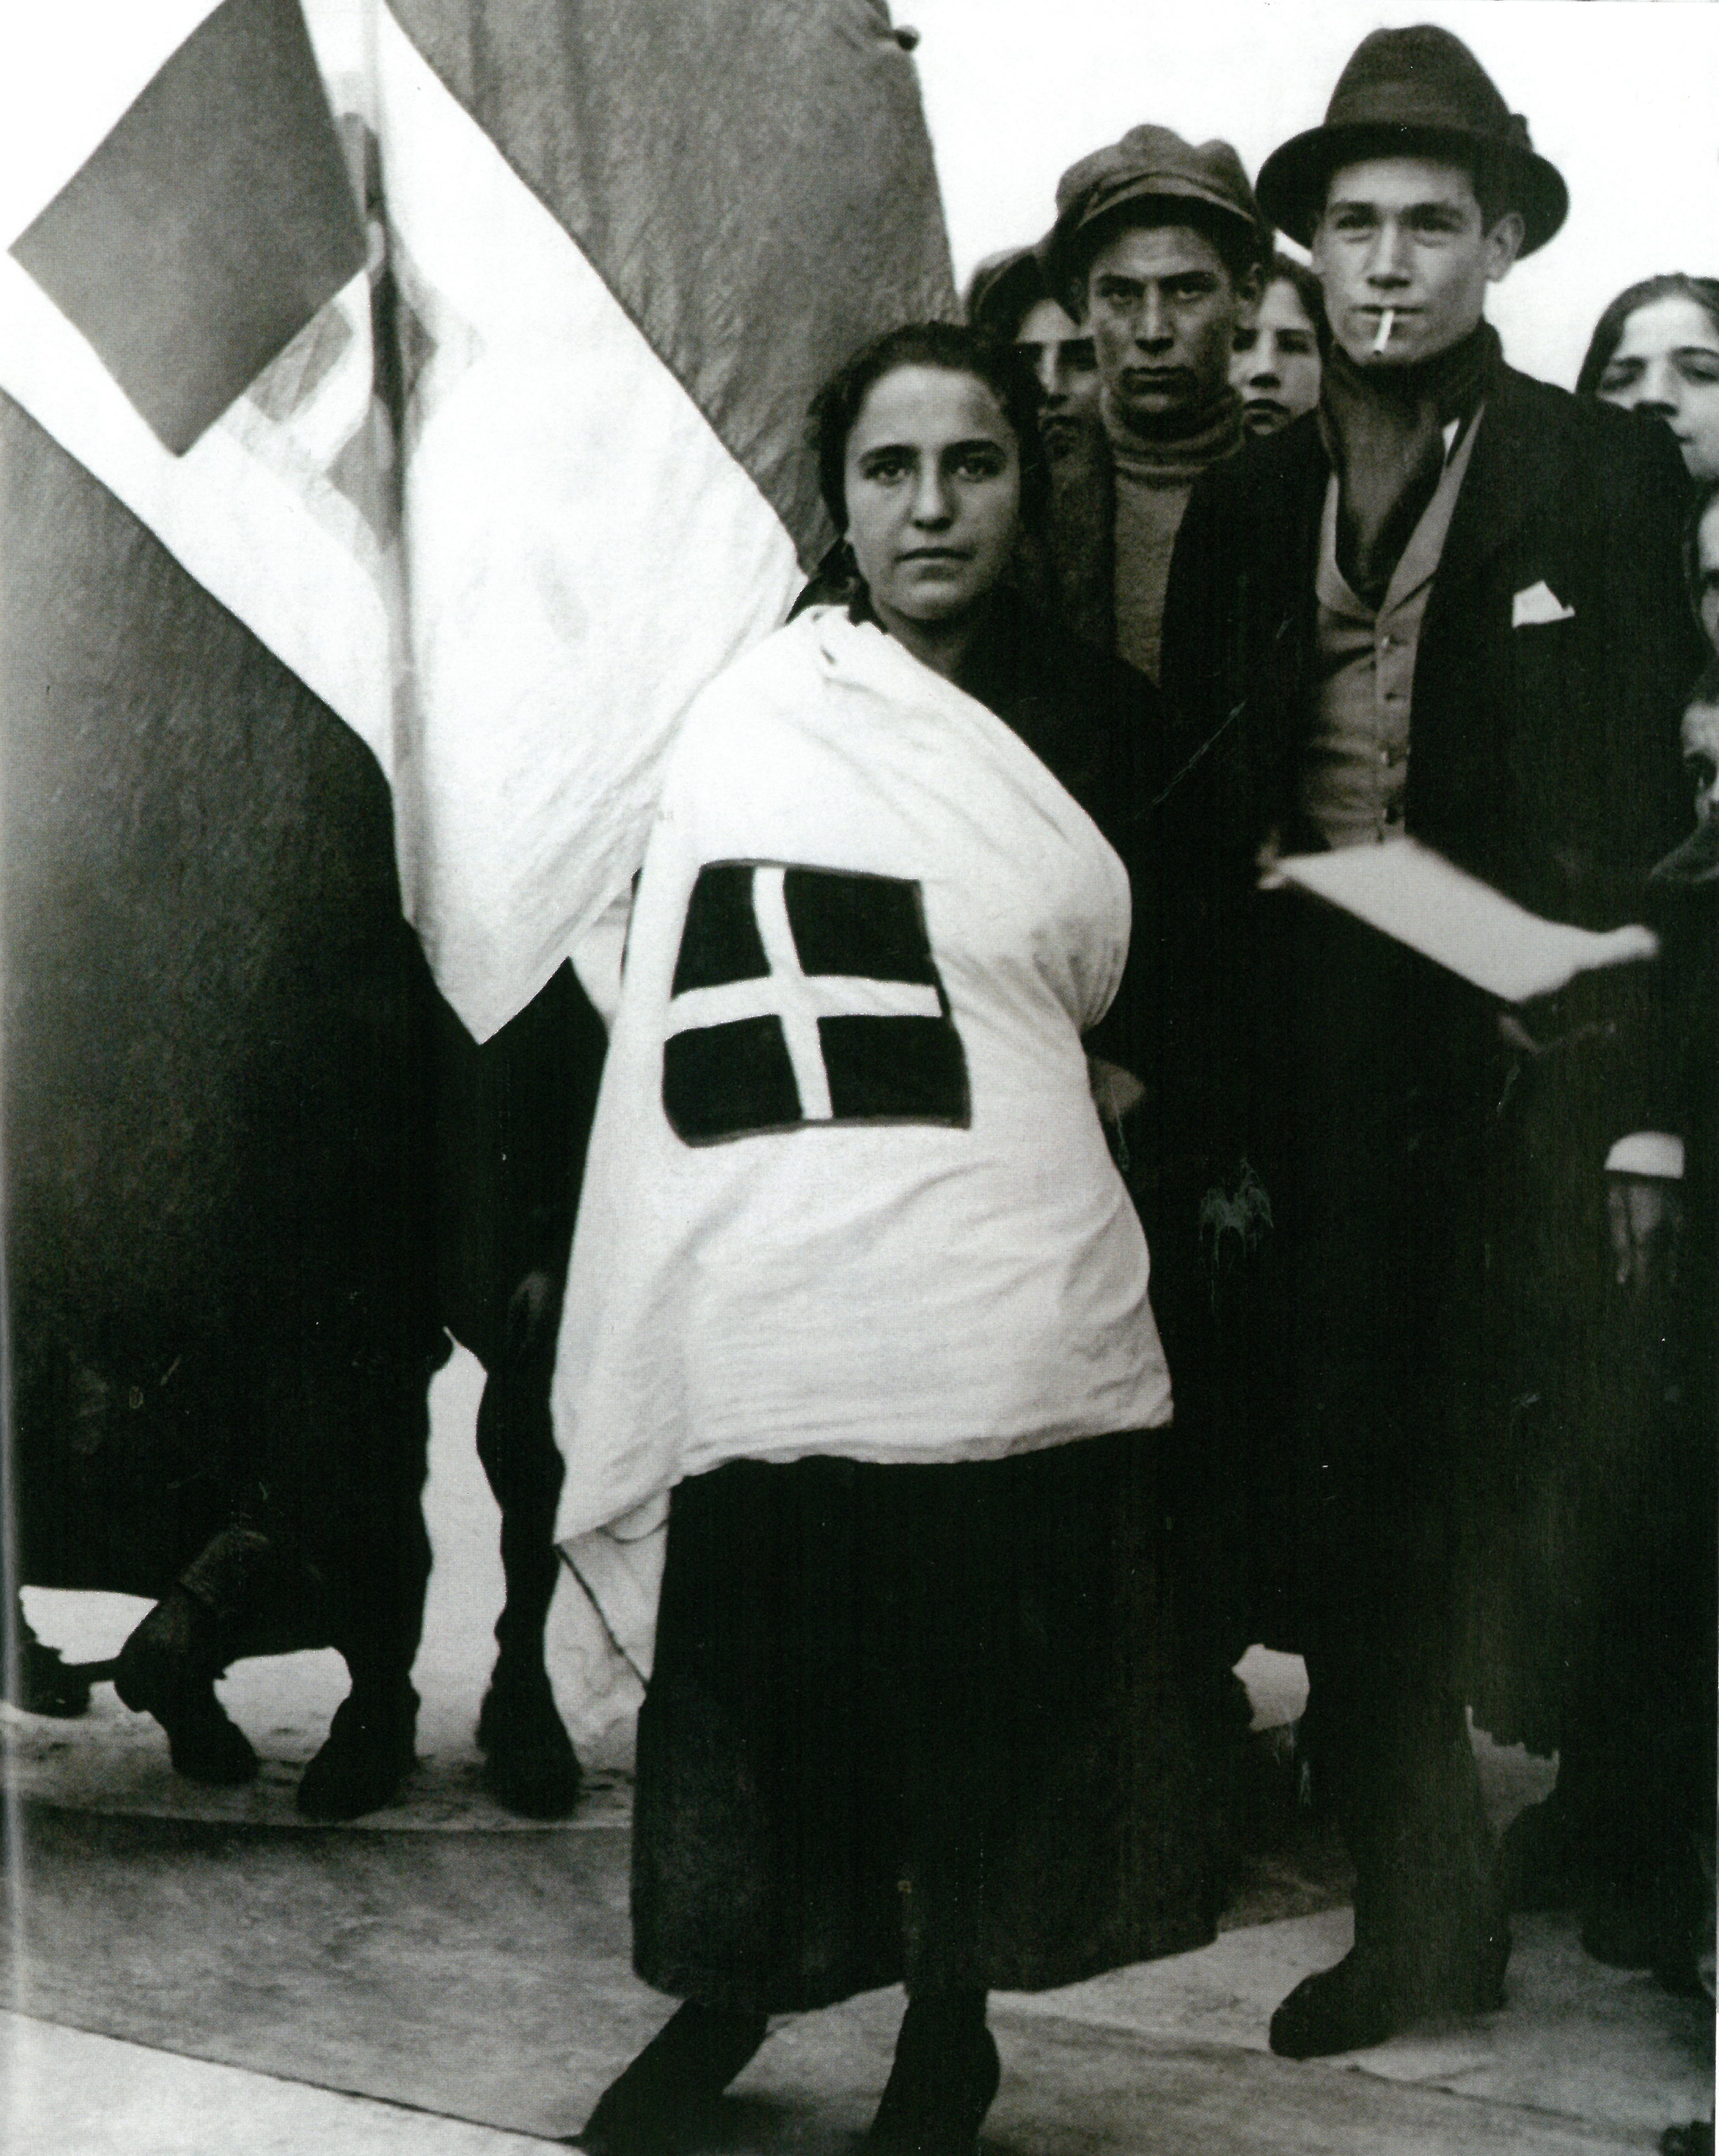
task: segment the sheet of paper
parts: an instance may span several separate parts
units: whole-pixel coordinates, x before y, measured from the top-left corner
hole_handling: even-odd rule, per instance
[[[1412,838],[1283,859],[1275,865],[1283,880],[1315,894],[1504,1001],[1517,1003],[1555,992],[1583,971],[1655,957],[1658,940],[1645,926],[1633,924],[1601,933],[1537,916]]]

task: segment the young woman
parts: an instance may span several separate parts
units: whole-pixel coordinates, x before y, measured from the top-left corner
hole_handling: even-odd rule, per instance
[[[688,2148],[777,2012],[799,2012],[897,1981],[908,1996],[894,2065],[866,2145],[874,2156],[970,2156],[1000,2071],[984,2016],[991,1988],[1044,1988],[1208,1938],[1215,1920],[1213,1805],[1169,1630],[1162,1539],[1170,1385],[1148,1298],[1146,1244],[1096,1111],[1084,1038],[1118,998],[1131,932],[1130,877],[1096,819],[1134,801],[1157,711],[1150,687],[1109,660],[1049,641],[1009,593],[1010,562],[1044,489],[1031,385],[1014,355],[973,331],[925,324],[869,346],[824,390],[813,411],[821,485],[851,553],[851,602],[811,608],[728,670],[695,703],[671,758],[631,918],[624,981],[587,1173],[557,1374],[557,1421],[569,1440],[562,1532],[577,1535],[672,1489],[654,1664],[640,1723],[633,1881],[635,1967],[684,2005],[597,2105],[580,2144],[604,2153]]]
[[[1320,333],[1324,317],[1321,287],[1310,270],[1278,252],[1271,258],[1265,289],[1255,315],[1236,330],[1229,381],[1242,398],[1244,424],[1250,436],[1278,432],[1318,403],[1321,367]]]
[[[1655,276],[1624,290],[1606,308],[1596,326],[1578,378],[1577,393],[1628,408],[1644,408],[1665,418],[1672,429],[1691,477],[1699,483],[1719,480],[1719,280],[1674,273]]]

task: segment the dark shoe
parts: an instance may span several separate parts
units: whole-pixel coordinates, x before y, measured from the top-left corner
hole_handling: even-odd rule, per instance
[[[1582,1884],[1578,1833],[1573,1808],[1556,1787],[1548,1798],[1521,1811],[1505,1832],[1499,1847],[1499,1876],[1508,1907],[1513,1911],[1555,1911],[1574,1907],[1581,1899]]]
[[[566,1816],[574,1807],[583,1779],[580,1763],[555,1704],[549,1681],[541,1665],[518,1676],[499,1663],[480,1708],[476,1742],[486,1756],[484,1784],[505,1807],[528,1818],[551,1819]]]
[[[979,2128],[1000,2085],[1000,2065],[995,2041],[983,2023],[965,2027],[956,2036],[916,2018],[916,2002],[911,2004],[898,2041],[893,2066],[876,2114],[861,2146],[866,2156],[976,2156]]]
[[[1625,1969],[1651,1969],[1660,1984],[1677,1995],[1705,1996],[1699,1966],[1701,1947],[1711,1933],[1711,1905],[1697,1863],[1691,1857],[1680,1865],[1674,1841],[1653,1865],[1640,1867],[1635,1876],[1601,1881],[1593,1887],[1582,1902],[1581,1943],[1589,1955],[1605,1964]]]
[[[336,1711],[327,1739],[306,1768],[295,1796],[298,1810],[310,1818],[332,1820],[350,1819],[382,1807],[395,1794],[414,1763],[413,1743],[418,1696],[408,1684],[395,1691],[361,1699],[355,1691]]]
[[[18,1663],[18,1692],[10,1702],[27,1712],[58,1718],[76,1718],[87,1712],[91,1685],[88,1676],[64,1662],[59,1654],[38,1640],[25,1629],[21,1640]]]
[[[181,1589],[175,1589],[152,1609],[125,1641],[115,1666],[115,1685],[121,1702],[134,1711],[151,1713],[167,1734],[173,1769],[192,1779],[214,1786],[235,1786],[253,1779],[258,1772],[258,1755],[219,1705],[213,1687],[222,1664],[213,1622],[201,1604]]]
[[[238,1786],[254,1779],[259,1770],[259,1758],[249,1742],[222,1708],[211,1685],[205,1694],[187,1693],[168,1707],[154,1710],[168,1738],[171,1760],[175,1771],[195,1781],[213,1786]]]
[[[1426,2016],[1444,2014],[1470,2015],[1495,2011],[1502,2005],[1511,1935],[1501,1902],[1491,1916],[1479,1945],[1447,1958],[1443,1974],[1435,1966],[1438,1958],[1387,1953],[1373,1946],[1356,1947],[1335,1967],[1311,1975],[1295,1988],[1273,2015],[1269,2032],[1270,2048],[1278,2056],[1296,2059],[1325,2056],[1375,2046]]]
[[[658,2035],[605,2092],[583,2128],[566,2143],[594,2156],[676,2156],[697,2146],[721,2094],[761,2046],[767,2030],[766,2016],[716,2010],[690,2001],[683,2005]]]
[[[1654,1965],[1660,1943],[1655,1897],[1651,1885],[1602,1882],[1584,1897],[1580,1938],[1583,1950],[1601,1964],[1624,1969],[1645,1969]]]
[[[1391,1968],[1380,1957],[1354,1948],[1337,1964],[1301,1980],[1272,2015],[1269,2031],[1270,2049],[1277,2056],[1300,2060],[1369,2048],[1384,2041],[1413,2018],[1404,2011]]]

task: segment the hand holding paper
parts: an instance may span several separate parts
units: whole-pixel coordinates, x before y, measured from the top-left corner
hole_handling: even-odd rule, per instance
[[[1412,838],[1282,859],[1275,865],[1282,880],[1318,896],[1501,999],[1516,1004],[1557,991],[1582,972],[1656,957],[1658,940],[1646,927],[1633,923],[1609,932],[1593,932],[1536,916]]]

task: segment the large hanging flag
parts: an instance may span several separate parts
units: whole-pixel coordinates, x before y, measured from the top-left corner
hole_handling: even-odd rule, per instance
[[[480,1039],[524,1005],[635,866],[659,760],[680,713],[706,680],[774,623],[825,540],[800,430],[815,385],[863,336],[895,321],[953,310],[951,272],[915,77],[880,0],[619,0],[601,9],[552,0],[59,0],[9,65],[0,202],[0,388],[372,750],[391,783],[404,901],[445,993]]]

